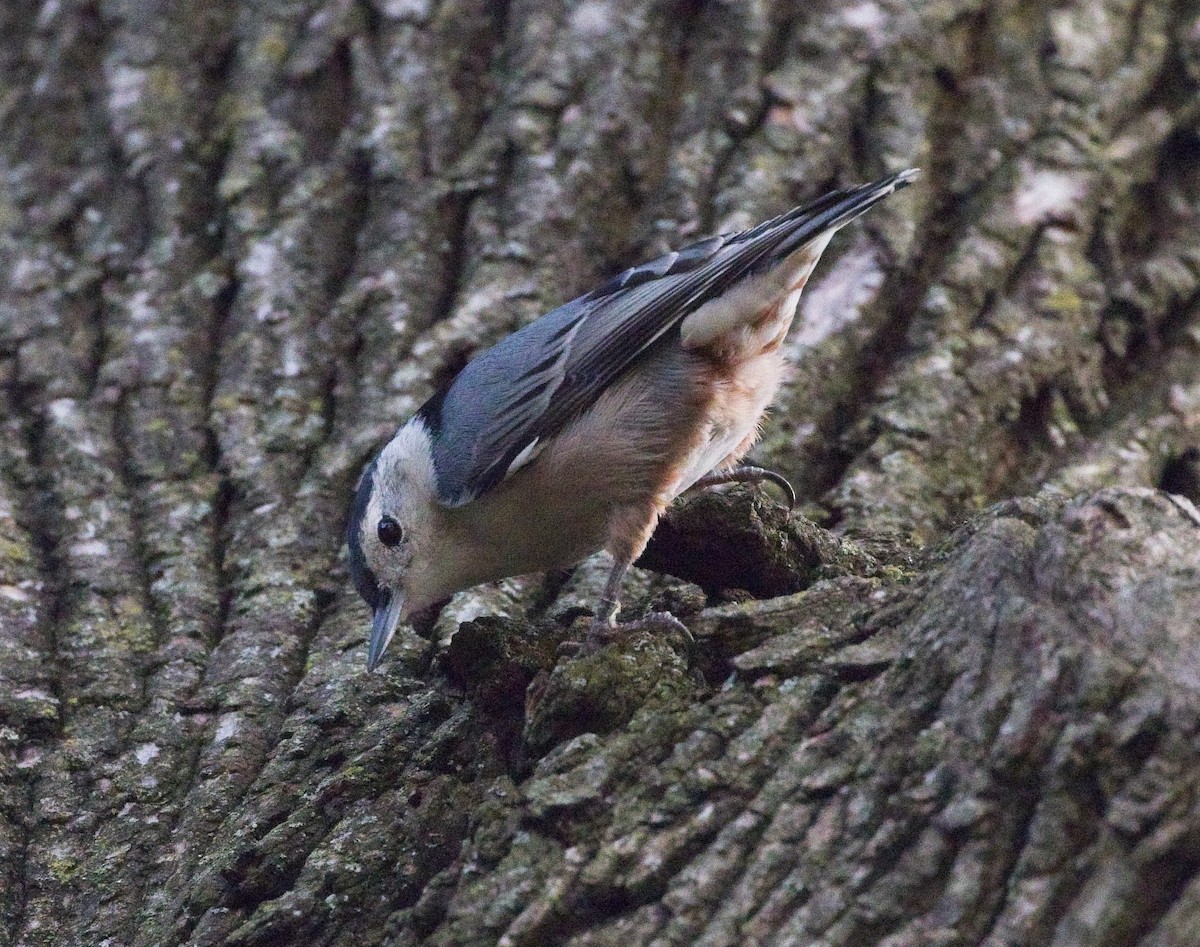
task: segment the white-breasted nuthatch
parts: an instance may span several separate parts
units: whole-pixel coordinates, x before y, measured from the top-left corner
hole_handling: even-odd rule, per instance
[[[404,425],[361,474],[348,525],[349,566],[356,587],[374,613],[367,667],[376,667],[399,621],[471,586],[496,579],[573,564],[602,548],[615,559],[588,639],[594,646],[615,623],[621,581],[648,541],[665,508],[686,489],[746,478],[787,482],[767,471],[736,466],[757,437],[760,420],[776,392],[784,365],[780,347],[794,316],[800,293],[833,233],[917,175],[914,168],[870,184],[831,193],[742,233],[714,236],[621,273],[597,289],[541,317],[476,357]]]

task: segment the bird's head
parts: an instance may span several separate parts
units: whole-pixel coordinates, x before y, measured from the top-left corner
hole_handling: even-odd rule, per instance
[[[431,488],[433,481],[432,459],[428,435],[419,419],[406,424],[363,470],[352,505],[347,528],[348,562],[354,585],[373,612],[373,619],[368,656],[368,670],[375,670],[400,621],[407,619],[414,609],[428,605],[411,587],[414,562],[428,542],[430,530]]]

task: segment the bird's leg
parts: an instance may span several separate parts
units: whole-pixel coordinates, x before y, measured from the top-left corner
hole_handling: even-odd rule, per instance
[[[617,624],[616,619],[620,606],[619,598],[622,583],[633,560],[621,558],[615,561],[607,579],[599,601],[595,618],[588,637],[608,635]]]
[[[779,487],[786,497],[789,511],[795,508],[796,494],[788,480],[779,473],[758,466],[738,466],[727,470],[711,473],[701,478],[693,485],[693,489],[701,489],[734,482],[745,482],[756,483],[769,482]]]
[[[619,611],[621,586],[631,565],[643,552],[656,525],[661,511],[658,504],[627,508],[617,511],[610,522],[608,548],[615,560],[600,597],[595,618],[582,645],[574,642],[564,642],[560,648],[562,652],[583,655],[594,653],[610,641],[619,632],[658,628],[680,631],[690,639],[690,633],[678,619],[668,613],[651,613],[639,620],[618,624],[616,618]]]
[[[620,605],[619,597],[622,582],[634,558],[622,556],[616,559],[610,571],[598,604],[595,617],[583,642],[572,640],[562,642],[558,649],[560,653],[567,655],[584,656],[596,652],[611,640],[619,627],[616,620]]]

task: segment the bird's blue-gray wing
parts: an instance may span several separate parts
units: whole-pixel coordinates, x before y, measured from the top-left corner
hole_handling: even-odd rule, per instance
[[[462,506],[503,481],[567,424],[593,404],[607,388],[682,319],[750,273],[763,270],[820,235],[841,226],[912,178],[908,171],[869,185],[832,193],[745,232],[710,238],[619,274],[598,289],[538,319],[471,361],[447,388],[435,395],[418,414],[434,432],[434,460],[440,501],[451,506]]]

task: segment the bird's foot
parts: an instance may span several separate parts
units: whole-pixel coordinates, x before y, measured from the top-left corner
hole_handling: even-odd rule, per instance
[[[772,483],[782,491],[786,498],[789,511],[794,509],[796,502],[796,494],[789,481],[779,473],[768,469],[754,466],[740,466],[726,471],[708,474],[693,485],[696,490],[735,482],[762,483]]]
[[[558,650],[561,655],[573,657],[585,657],[596,653],[612,642],[633,633],[646,631],[674,632],[683,636],[689,647],[695,643],[695,639],[685,624],[669,612],[651,612],[640,618],[629,622],[619,623],[608,621],[597,620],[592,623],[583,642],[565,641],[559,645]]]

